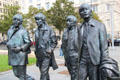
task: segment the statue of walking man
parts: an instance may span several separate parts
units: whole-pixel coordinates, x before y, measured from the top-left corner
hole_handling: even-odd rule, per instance
[[[54,54],[53,52],[57,44],[57,41],[55,33],[50,26],[48,26],[46,22],[46,18],[44,14],[40,13],[36,14],[35,17],[36,23],[38,27],[35,32],[35,53],[37,60],[37,66],[38,66],[41,73],[40,80],[50,80],[49,75],[49,70],[50,66],[52,66],[54,70],[58,68],[58,67],[55,60]]]
[[[87,80],[87,77],[89,77],[89,80],[98,80],[98,68],[104,57],[108,56],[108,52],[107,37],[106,29],[104,24],[92,18],[92,10],[90,5],[86,4],[82,4],[79,9],[79,13],[81,17],[84,21],[81,25],[79,29],[79,37],[80,53],[80,61],[79,76],[79,80]]]
[[[69,15],[66,20],[67,26],[68,27],[64,30],[62,39],[62,43],[61,47],[64,55],[66,65],[71,76],[71,80],[78,80],[78,67],[79,69],[78,65],[79,65],[78,61],[79,55],[77,54],[79,54],[78,39],[78,28],[76,22],[77,24],[77,18],[75,16],[71,15]]]
[[[18,14],[17,14],[13,16],[13,24],[8,31],[7,35],[8,37],[7,48],[8,46],[8,57],[9,65],[11,65],[13,69],[14,75],[18,78],[20,79],[18,80],[34,80],[32,77],[26,74],[26,68],[28,61],[28,55],[30,52],[30,41],[31,43],[29,35],[27,31],[22,25],[23,19],[22,20],[22,15]]]

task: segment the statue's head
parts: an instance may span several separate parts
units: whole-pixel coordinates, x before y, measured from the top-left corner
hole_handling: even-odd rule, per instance
[[[42,26],[42,24],[45,24],[46,18],[46,16],[44,14],[40,13],[39,13],[35,15],[36,25],[37,23],[38,27]]]
[[[66,20],[67,21],[67,25],[69,29],[70,28],[76,25],[77,21],[77,18],[75,16],[71,15],[69,15]]]
[[[85,3],[81,5],[79,9],[79,13],[81,17],[81,18],[86,19],[90,18],[92,15],[92,9],[90,5]]]
[[[13,24],[15,27],[19,27],[19,25],[21,25],[23,21],[22,15],[21,14],[17,14],[13,16]]]

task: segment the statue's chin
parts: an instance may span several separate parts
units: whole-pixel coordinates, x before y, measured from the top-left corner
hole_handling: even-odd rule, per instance
[[[90,16],[87,16],[82,19],[89,20],[90,18]]]
[[[16,24],[15,26],[14,24],[15,28],[18,28],[20,26]]]

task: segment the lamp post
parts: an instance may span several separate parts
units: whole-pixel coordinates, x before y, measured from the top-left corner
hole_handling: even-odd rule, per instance
[[[113,9],[112,4],[110,4],[110,11],[111,23],[111,30],[112,42],[112,48],[114,48],[114,22]]]
[[[92,7],[92,0],[90,0],[90,3]]]

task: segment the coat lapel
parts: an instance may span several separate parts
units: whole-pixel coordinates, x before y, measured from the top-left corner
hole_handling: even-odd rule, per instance
[[[81,48],[82,44],[83,38],[83,32],[84,28],[83,23],[82,23],[79,28],[79,33],[78,31],[79,35],[78,34],[79,38],[79,42],[81,43],[79,43]]]
[[[74,30],[75,31],[74,34],[75,39],[74,40],[75,44],[77,47],[78,48],[79,48],[78,39],[78,27],[76,26]]]
[[[88,30],[88,35],[90,35],[86,37],[89,38],[86,40],[90,40],[91,38],[95,38],[93,36],[97,34],[96,31],[97,33],[96,23],[94,19],[91,19],[89,23]]]

